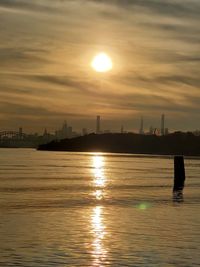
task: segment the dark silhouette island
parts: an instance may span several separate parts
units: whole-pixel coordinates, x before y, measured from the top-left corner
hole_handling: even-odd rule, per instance
[[[195,136],[194,134],[190,133],[175,132],[164,136],[149,135],[145,135],[130,133],[125,133],[91,134],[70,139],[65,139],[58,141],[53,141],[49,143],[38,146],[38,150],[59,151],[89,152],[100,152],[123,153],[150,154],[173,155],[200,156],[200,136]]]

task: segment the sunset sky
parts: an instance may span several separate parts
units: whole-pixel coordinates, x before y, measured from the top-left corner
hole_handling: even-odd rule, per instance
[[[91,130],[95,129],[95,115],[101,115],[104,121],[102,126],[107,129],[119,130],[122,123],[126,130],[138,130],[140,122],[140,116],[144,117],[146,130],[151,125],[159,128],[161,114],[165,112],[168,127],[173,130],[191,130],[200,129],[200,10],[200,0],[195,0],[66,0],[0,0],[0,130],[17,128],[22,125],[25,132],[43,131],[45,126],[50,131],[60,126],[65,119],[77,130],[86,127]],[[107,73],[96,73],[91,67],[91,59],[100,52],[106,52],[113,60],[113,70]]]

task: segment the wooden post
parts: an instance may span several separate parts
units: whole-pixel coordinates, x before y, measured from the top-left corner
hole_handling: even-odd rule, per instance
[[[184,161],[184,157],[182,156],[175,156],[174,159],[174,183],[173,192],[180,191],[182,191],[184,187],[185,177],[185,172]]]
[[[183,202],[183,194],[182,192],[184,187],[185,177],[184,156],[175,156],[174,159],[174,178],[173,195],[173,201],[176,202]]]

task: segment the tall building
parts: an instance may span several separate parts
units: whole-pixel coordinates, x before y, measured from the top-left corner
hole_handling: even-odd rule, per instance
[[[100,116],[98,115],[96,119],[96,133],[99,134],[100,132]]]
[[[144,124],[143,117],[141,117],[140,127],[139,132],[140,134],[144,134]]]
[[[154,129],[151,125],[149,129],[149,134],[152,135],[154,134]]]
[[[47,136],[48,134],[46,127],[44,130],[43,136]]]
[[[67,138],[68,136],[68,128],[67,121],[65,120],[62,127],[61,132],[62,138]]]
[[[83,137],[85,135],[87,135],[87,129],[85,128],[82,129],[82,133]]]
[[[61,129],[57,130],[55,133],[57,139],[59,139],[72,138],[73,136],[73,130],[71,126],[68,126],[67,122],[65,120],[64,122]]]
[[[165,116],[163,113],[161,116],[161,135],[165,135]]]
[[[19,129],[19,136],[21,137],[23,133],[23,130],[21,126]]]

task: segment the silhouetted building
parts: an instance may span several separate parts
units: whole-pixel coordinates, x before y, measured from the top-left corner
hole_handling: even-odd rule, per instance
[[[143,117],[141,117],[140,127],[139,132],[140,134],[144,134],[144,124]]]
[[[149,129],[149,134],[152,135],[154,134],[154,129],[151,125]]]
[[[68,122],[64,121],[61,131],[61,134],[62,138],[67,138],[68,134],[68,128],[67,123]]]
[[[96,133],[99,134],[100,132],[100,116],[98,115],[96,119]]]
[[[23,136],[23,131],[22,127],[19,127],[19,138],[22,138]]]
[[[85,135],[87,135],[87,129],[85,128],[82,129],[82,133],[83,137]]]
[[[56,131],[55,134],[57,139],[62,139],[69,138],[73,137],[73,130],[71,126],[68,126],[66,121],[65,120],[61,129]]]
[[[165,135],[168,135],[169,133],[169,129],[167,128],[165,128]]]
[[[19,130],[19,135],[21,136],[23,132],[22,127],[20,127]]]
[[[163,113],[161,116],[161,135],[165,135],[165,116]]]
[[[124,128],[122,124],[121,129],[121,133],[124,133]]]
[[[47,129],[45,127],[43,135],[44,137],[48,135]]]

